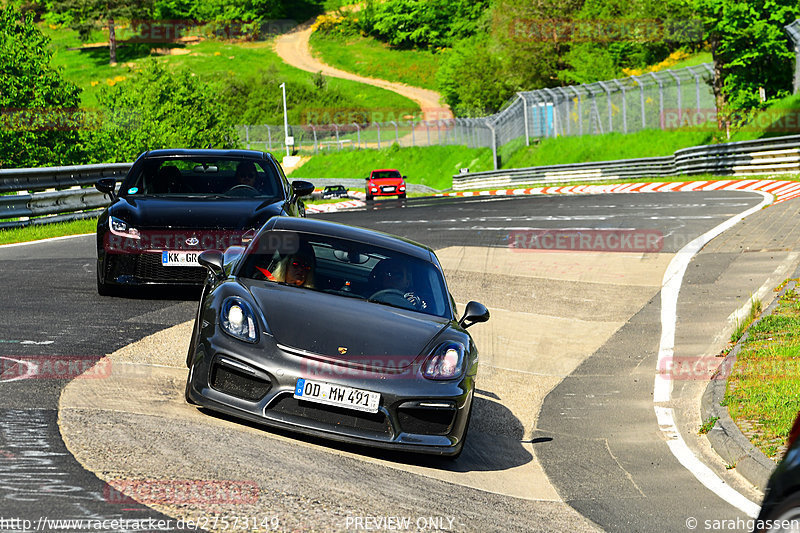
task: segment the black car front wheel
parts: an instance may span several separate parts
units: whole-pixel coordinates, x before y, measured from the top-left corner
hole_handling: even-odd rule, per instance
[[[115,296],[119,295],[119,288],[115,286],[102,282],[100,278],[100,274],[98,269],[97,274],[97,291],[100,296]]]

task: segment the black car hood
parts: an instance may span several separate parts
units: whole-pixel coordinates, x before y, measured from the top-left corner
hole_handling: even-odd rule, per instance
[[[269,328],[277,343],[287,348],[328,359],[339,359],[357,364],[403,368],[411,364],[423,351],[433,338],[449,325],[448,319],[395,308],[354,298],[334,295],[312,290],[285,286],[267,282],[253,282],[249,288],[265,317]]]
[[[122,198],[109,208],[109,214],[119,218],[140,229],[157,228],[173,228],[178,229],[201,228],[224,229],[248,229],[253,227],[255,223],[263,223],[270,217],[280,214],[283,202],[279,200],[262,206],[267,198],[236,198],[148,197],[140,198]]]

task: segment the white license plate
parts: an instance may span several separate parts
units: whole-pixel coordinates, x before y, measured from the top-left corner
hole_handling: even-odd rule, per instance
[[[367,412],[376,413],[379,407],[380,397],[379,393],[368,391],[322,382],[308,380],[301,378],[297,382],[293,398]]]
[[[200,253],[199,251],[185,252],[187,251],[163,251],[161,254],[161,262],[162,266],[200,266],[198,260]]]
[[[386,186],[388,187],[383,187],[382,190],[384,192],[395,192],[395,189],[397,189],[393,186]]]

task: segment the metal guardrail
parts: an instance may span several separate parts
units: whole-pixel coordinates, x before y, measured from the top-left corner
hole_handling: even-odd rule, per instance
[[[97,216],[100,210],[110,204],[109,199],[94,188],[94,182],[103,177],[113,177],[120,178],[126,174],[132,163],[86,165],[16,169],[0,169],[0,228],[21,227],[38,224],[75,220]]]
[[[453,176],[453,190],[484,188],[515,188],[526,185],[580,181],[601,181],[633,178],[687,176],[703,174],[726,176],[740,176],[758,174],[800,173],[800,135],[700,146],[678,150],[672,156],[532,167],[460,174]]]

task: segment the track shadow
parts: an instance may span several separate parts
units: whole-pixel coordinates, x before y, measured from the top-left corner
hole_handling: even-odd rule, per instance
[[[118,43],[117,50],[117,63],[123,63],[137,60],[153,55],[150,51],[154,48],[172,49],[173,48],[185,48],[184,44],[168,43],[126,42]],[[97,66],[109,65],[109,46],[103,46],[102,47],[80,48],[80,57],[87,63],[91,63]]]
[[[522,444],[522,425],[511,412],[499,403],[475,396],[474,401],[472,418],[463,453],[457,458],[419,454],[408,451],[383,450],[366,446],[350,444],[302,434],[283,429],[270,427],[234,417],[204,408],[198,408],[202,413],[220,419],[318,446],[396,463],[411,465],[452,472],[501,471],[521,466],[533,460],[531,454]],[[546,444],[549,439],[538,439],[534,444]]]

